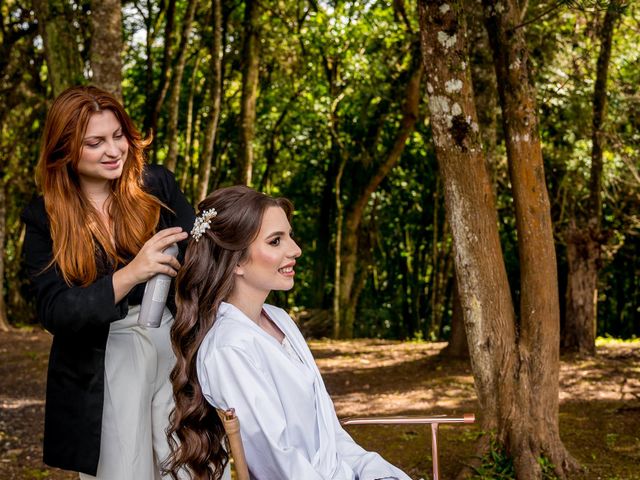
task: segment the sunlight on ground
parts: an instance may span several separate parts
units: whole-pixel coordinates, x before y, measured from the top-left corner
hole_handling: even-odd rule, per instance
[[[562,360],[560,372],[560,400],[572,400],[577,397],[583,400],[627,400],[640,399],[640,345],[636,343],[630,343],[609,341],[605,343],[599,343],[597,350],[599,355],[594,358],[588,358],[570,357]]]
[[[13,410],[31,406],[40,405],[44,405],[44,399],[22,398],[12,398],[2,395],[4,396],[0,396],[0,408],[3,409]]]
[[[340,415],[394,414],[424,412],[436,412],[440,409],[451,410],[475,408],[476,397],[470,367],[463,361],[453,366],[443,367],[438,361],[437,355],[446,343],[399,342],[376,340],[359,340],[349,341],[318,340],[309,342]],[[640,399],[640,344],[636,342],[618,342],[609,340],[598,343],[598,356],[594,358],[574,356],[563,357],[560,368],[560,401],[587,400],[627,400]],[[391,376],[382,385],[382,377],[386,376]],[[353,391],[357,382],[358,390]]]
[[[468,405],[469,392],[454,389],[447,391],[446,395],[437,396],[435,392],[420,390],[401,394],[392,394],[371,396],[365,393],[333,396],[336,409],[342,415],[350,416],[355,415],[367,415],[382,412],[389,415],[410,414],[421,414],[442,409],[452,410],[459,409],[464,405]]]

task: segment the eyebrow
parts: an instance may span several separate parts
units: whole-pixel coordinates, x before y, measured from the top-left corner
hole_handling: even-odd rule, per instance
[[[281,231],[277,231],[270,234],[265,238],[268,239],[269,239],[276,236],[280,236],[285,235],[285,232]]]
[[[94,139],[103,139],[104,137],[105,136],[98,135],[94,135],[92,136],[87,136],[83,138],[83,140]],[[122,130],[122,127],[120,127],[118,128],[112,132],[112,135],[117,133],[117,132]]]

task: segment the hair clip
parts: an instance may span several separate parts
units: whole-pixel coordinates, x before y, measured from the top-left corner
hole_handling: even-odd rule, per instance
[[[204,234],[205,230],[210,228],[210,224],[211,220],[217,216],[217,212],[214,207],[210,209],[205,210],[198,216],[196,218],[192,229],[190,234],[197,243],[203,234]]]

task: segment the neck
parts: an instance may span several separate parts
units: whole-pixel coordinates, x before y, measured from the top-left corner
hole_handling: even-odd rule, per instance
[[[81,182],[81,189],[86,198],[90,201],[99,212],[102,212],[111,194],[108,182],[97,184],[99,183]]]
[[[266,294],[258,294],[256,293],[252,294],[245,292],[239,292],[235,288],[227,300],[227,302],[233,305],[245,314],[246,316],[259,325],[262,308],[267,296]]]

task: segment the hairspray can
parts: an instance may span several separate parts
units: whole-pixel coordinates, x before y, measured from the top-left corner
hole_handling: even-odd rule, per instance
[[[160,326],[164,310],[172,279],[169,275],[158,273],[149,280],[146,285],[141,305],[140,313],[138,319],[138,324],[147,327],[156,328]],[[175,243],[165,249],[162,253],[176,257],[179,250]]]

